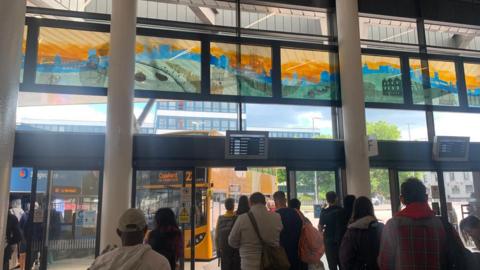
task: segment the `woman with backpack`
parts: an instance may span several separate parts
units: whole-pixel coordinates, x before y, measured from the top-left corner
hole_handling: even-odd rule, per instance
[[[148,235],[147,241],[154,251],[155,251],[166,257],[170,264],[171,269],[173,270],[177,269],[177,262],[183,255],[183,240],[182,231],[179,229],[174,212],[169,208],[159,208],[155,215],[155,228]]]
[[[366,197],[358,197],[355,201],[351,220],[346,233],[344,236],[340,249],[340,262],[343,270],[375,270],[379,269],[377,262],[380,246],[381,235],[383,228],[383,224],[378,222],[377,218],[375,216],[372,202]]]

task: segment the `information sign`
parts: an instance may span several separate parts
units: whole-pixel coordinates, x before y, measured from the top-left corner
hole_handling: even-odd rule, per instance
[[[227,131],[226,143],[225,148],[225,159],[268,159],[268,132],[237,131]]]

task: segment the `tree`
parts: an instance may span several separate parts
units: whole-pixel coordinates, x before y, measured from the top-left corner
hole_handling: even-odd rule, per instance
[[[395,124],[391,124],[385,121],[379,121],[375,122],[367,122],[367,135],[375,135],[378,140],[399,140],[401,137],[401,132],[399,128]],[[386,198],[390,198],[389,180],[388,169],[370,169],[370,177],[372,192],[383,196]]]
[[[399,128],[395,124],[391,124],[385,121],[378,121],[376,122],[367,122],[367,134],[370,135],[375,135],[378,140],[399,140],[401,137],[401,132]]]

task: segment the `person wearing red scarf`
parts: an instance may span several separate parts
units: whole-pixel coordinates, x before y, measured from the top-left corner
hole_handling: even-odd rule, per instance
[[[425,269],[434,270],[447,268],[447,253],[446,232],[442,222],[435,214],[428,204],[428,199],[425,187],[421,181],[415,178],[410,178],[401,185],[401,201],[406,207],[386,223],[383,233],[378,261],[381,270],[416,270]]]

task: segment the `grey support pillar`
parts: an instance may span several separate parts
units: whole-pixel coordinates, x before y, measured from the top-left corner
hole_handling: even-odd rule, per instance
[[[369,175],[369,162],[367,149],[364,95],[362,78],[360,36],[359,29],[358,0],[336,0],[336,10],[338,34],[340,74],[341,80],[343,121],[346,165],[347,189],[348,193],[358,195],[370,196],[371,189]]]
[[[133,128],[133,120],[134,76],[135,60],[136,16],[137,0],[114,0],[112,4],[111,33],[108,94],[107,124],[105,154],[102,209],[100,246],[101,250],[110,244],[120,244],[116,231],[119,218],[124,211],[130,207],[131,191]]]
[[[9,203],[10,177],[13,157],[16,119],[16,110],[18,97],[21,59],[21,47],[25,22],[26,0],[9,1],[0,1],[0,101],[0,247],[3,255],[3,251],[5,236],[6,220]],[[0,268],[3,264],[3,256],[0,256]]]

